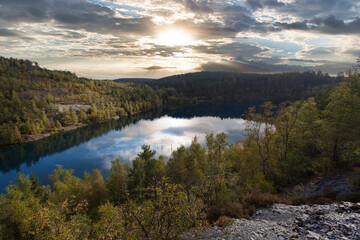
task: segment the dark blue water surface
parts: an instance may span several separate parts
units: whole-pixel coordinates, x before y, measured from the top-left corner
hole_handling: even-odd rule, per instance
[[[82,176],[85,171],[90,172],[94,169],[100,169],[104,177],[108,176],[112,160],[118,156],[123,162],[129,162],[140,152],[142,144],[148,144],[160,155],[168,158],[173,150],[182,145],[189,146],[195,134],[198,138],[200,143],[204,143],[206,133],[211,132],[217,133],[224,132],[228,134],[228,141],[235,142],[244,138],[245,121],[241,118],[249,105],[220,104],[216,105],[204,104],[196,104],[173,109],[160,109],[156,111],[139,114],[101,124],[89,126],[66,133],[53,136],[36,142],[12,146],[0,147],[0,192],[4,192],[10,181],[15,180],[18,171],[27,174],[35,173],[43,184],[49,184],[48,175],[52,173],[56,165],[60,164],[69,169],[74,169],[75,176]]]

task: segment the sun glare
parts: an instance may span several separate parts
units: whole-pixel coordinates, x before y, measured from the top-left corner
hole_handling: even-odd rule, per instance
[[[168,30],[163,32],[162,32],[158,35],[158,39],[156,41],[157,44],[161,45],[172,46],[187,45],[191,44],[192,40],[189,34],[182,30]]]

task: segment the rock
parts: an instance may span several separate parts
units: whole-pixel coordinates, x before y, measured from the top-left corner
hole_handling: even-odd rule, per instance
[[[322,237],[318,234],[314,232],[310,231],[308,231],[307,238],[310,239],[316,239],[317,240],[321,238]]]
[[[71,104],[53,104],[54,106],[58,108],[59,112],[62,113],[63,113],[65,108],[66,110],[67,108],[68,112],[71,106],[75,111],[79,111],[81,108],[85,109],[86,112],[88,110],[92,107],[89,105],[77,103],[73,103]]]
[[[253,239],[260,239],[269,240],[277,239],[281,240],[296,239],[312,239],[316,240],[347,239],[360,239],[360,214],[355,204],[344,202],[325,205],[311,205],[292,206],[281,204],[275,204],[265,209],[259,209],[250,220],[244,219],[234,219],[232,224],[224,228],[218,227],[212,228],[193,238],[182,237],[182,239],[242,239],[246,240]]]

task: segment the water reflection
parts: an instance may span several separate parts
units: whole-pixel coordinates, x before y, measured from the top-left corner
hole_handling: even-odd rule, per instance
[[[116,157],[120,157],[124,161],[132,160],[141,150],[141,145],[148,144],[160,154],[166,157],[170,156],[171,152],[181,145],[188,146],[196,134],[202,144],[205,139],[205,134],[211,131],[215,133],[226,132],[230,141],[235,142],[243,137],[244,129],[244,120],[239,117],[247,107],[246,105],[208,105],[204,104],[173,109],[160,109],[156,111],[137,115],[98,125],[90,126],[67,133],[50,137],[37,142],[15,146],[0,147],[0,193],[8,185],[10,181],[15,179],[18,170],[26,174],[35,173],[44,184],[48,183],[48,176],[58,163],[67,168],[75,169],[75,175],[81,176],[85,170],[89,172],[95,168],[100,169],[105,176],[109,174],[110,161]]]
[[[162,155],[169,158],[171,152],[182,145],[189,146],[195,135],[199,138],[199,143],[204,143],[206,133],[210,131],[217,133],[224,132],[228,134],[230,141],[234,142],[241,139],[245,128],[243,119],[222,119],[218,117],[196,117],[189,119],[174,118],[167,115],[153,120],[141,120],[135,124],[124,127],[121,131],[111,131],[107,136],[89,141],[84,147],[91,153],[105,156],[111,159],[118,156],[122,159],[127,161],[135,158],[137,154],[141,151],[141,145],[145,144],[149,145],[156,150],[158,155]]]
[[[122,118],[116,121],[112,121],[105,123],[86,127],[62,134],[51,136],[51,137],[34,142],[25,144],[10,146],[4,146],[0,147],[0,172],[5,173],[15,169],[19,171],[22,164],[26,164],[28,167],[35,163],[40,159],[76,146],[88,141],[93,138],[100,137],[112,130],[119,131],[125,126],[135,123],[141,119],[153,119],[162,115],[162,110],[159,111],[139,114],[126,118]]]

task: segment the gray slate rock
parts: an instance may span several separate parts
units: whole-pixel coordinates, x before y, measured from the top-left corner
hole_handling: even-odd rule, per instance
[[[271,240],[285,240],[296,239],[303,240],[307,239],[318,240],[343,239],[360,239],[360,215],[353,203],[345,202],[326,205],[307,205],[293,206],[281,204],[275,204],[267,208],[257,210],[250,220],[244,219],[234,219],[232,224],[224,228],[216,227],[211,228],[197,236],[190,236],[190,234],[184,234],[181,239],[206,239],[221,240],[219,239],[232,240],[238,239],[247,240]]]

